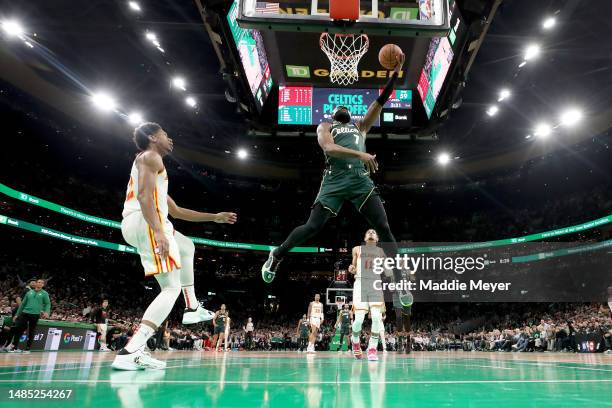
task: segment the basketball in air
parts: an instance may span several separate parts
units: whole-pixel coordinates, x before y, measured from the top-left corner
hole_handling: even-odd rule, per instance
[[[398,45],[394,44],[385,44],[380,50],[378,56],[379,61],[382,66],[387,69],[390,70],[394,69],[397,63],[398,56],[402,54],[402,50]]]

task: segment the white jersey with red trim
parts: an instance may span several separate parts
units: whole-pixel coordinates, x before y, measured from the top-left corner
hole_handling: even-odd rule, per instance
[[[356,246],[357,254],[357,262],[355,276],[356,280],[364,278],[368,280],[379,279],[374,273],[373,270],[374,259],[379,258],[384,258],[385,256],[384,251],[380,247],[372,245]]]
[[[165,167],[162,171],[158,172],[155,182],[155,188],[153,193],[153,197],[155,205],[160,221],[163,226],[168,216],[168,206],[167,202],[168,192],[168,177]],[[138,170],[135,159],[131,169],[130,178],[128,183],[122,216],[124,218],[135,212],[141,212],[140,204],[137,199],[138,193]]]
[[[322,319],[323,317],[323,305],[321,302],[317,302],[313,301],[312,303],[311,310],[311,314],[310,312],[311,317],[316,317]]]
[[[375,273],[373,265],[376,258],[385,258],[384,251],[380,247],[373,245],[365,245],[356,247],[357,258],[356,263],[355,280],[353,290],[353,304],[354,310],[369,310],[372,306],[380,307],[384,305],[383,291],[376,290],[375,282],[381,279],[380,275]]]
[[[167,203],[168,179],[165,168],[156,175],[153,197],[156,212],[169,246],[169,255],[165,258],[161,258],[153,230],[145,219],[138,201],[138,169],[134,160],[131,172],[122,214],[123,218],[121,225],[122,234],[126,242],[137,249],[146,276],[155,275],[161,273],[167,273],[181,268],[179,247],[175,235],[174,227],[168,218],[168,207]]]

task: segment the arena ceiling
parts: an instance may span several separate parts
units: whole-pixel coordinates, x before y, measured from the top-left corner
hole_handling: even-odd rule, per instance
[[[275,167],[320,167],[315,139],[310,135],[263,137],[249,131],[248,121],[226,97],[226,84],[222,81],[217,59],[195,2],[144,2],[142,14],[134,13],[124,1],[90,1],[86,3],[63,0],[51,2],[15,2],[2,0],[2,19],[18,18],[38,45],[33,50],[4,36],[0,42],[0,76],[5,85],[19,90],[87,128],[113,151],[117,143],[109,134],[119,139],[129,138],[130,126],[121,118],[102,114],[91,107],[90,95],[98,89],[111,89],[124,105],[142,110],[148,120],[158,121],[174,134],[182,157],[226,167],[227,154],[241,147],[249,149],[251,162],[262,169],[260,175],[274,174]],[[388,161],[386,178],[391,181],[435,177],[435,168],[424,163],[434,164],[438,152],[448,151],[466,173],[514,165],[524,160],[575,144],[602,133],[612,126],[612,91],[611,72],[612,42],[604,40],[609,36],[607,17],[612,13],[610,2],[599,1],[597,6],[584,0],[534,2],[520,0],[502,3],[471,69],[459,106],[438,132],[438,140],[396,140],[384,137],[371,140],[370,147]],[[578,106],[584,114],[584,123],[570,130],[559,129],[544,143],[530,138],[539,122],[557,122],[559,113],[568,106]],[[189,91],[197,100],[197,109],[184,104],[184,96],[171,86],[171,78],[178,74],[187,78]],[[538,58],[521,69],[517,68],[529,43],[539,43],[542,51]],[[501,88],[511,88],[512,94],[493,118],[485,112],[495,102]],[[159,38],[163,54],[146,40],[145,34],[153,30]],[[541,23],[546,16],[556,16],[557,24],[552,30],[544,31]],[[253,175],[253,169],[237,168],[228,170],[238,174]],[[278,151],[304,152],[289,156]],[[19,100],[10,100],[10,104],[26,103]]]

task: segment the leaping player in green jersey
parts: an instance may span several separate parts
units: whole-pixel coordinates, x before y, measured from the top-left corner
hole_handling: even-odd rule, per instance
[[[325,155],[326,164],[320,189],[313,206],[308,220],[305,224],[295,228],[280,246],[270,251],[269,256],[261,269],[263,280],[268,283],[272,282],[282,259],[292,248],[311,238],[321,231],[329,219],[337,215],[345,201],[351,202],[377,232],[383,245],[387,256],[394,257],[397,252],[397,244],[390,228],[382,201],[370,175],[379,169],[375,154],[367,153],[365,147],[366,135],[379,117],[385,104],[393,91],[396,80],[405,60],[405,54],[397,54],[397,62],[392,74],[381,94],[369,107],[363,119],[355,123],[351,122],[351,113],[346,106],[337,106],[332,115],[333,123],[322,123],[317,127],[318,142]],[[412,296],[408,293],[400,294],[400,301],[405,306],[412,305]],[[394,280],[399,281],[402,277],[399,271],[394,271]]]

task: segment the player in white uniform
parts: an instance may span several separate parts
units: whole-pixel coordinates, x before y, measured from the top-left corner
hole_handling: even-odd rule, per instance
[[[307,318],[310,325],[311,333],[310,331],[309,343],[306,352],[309,353],[315,353],[315,344],[321,324],[324,319],[323,309],[323,305],[320,301],[320,295],[316,293],[314,301],[310,302],[308,310]]]
[[[354,320],[352,328],[352,348],[354,356],[358,359],[362,359],[362,353],[360,345],[360,334],[365,316],[369,311],[372,322],[371,333],[367,353],[368,360],[374,361],[378,360],[377,349],[380,333],[384,328],[382,314],[385,306],[383,292],[373,288],[374,280],[380,279],[380,275],[374,274],[372,266],[375,258],[385,258],[382,248],[377,246],[379,239],[375,230],[369,229],[365,235],[365,245],[354,247],[352,251],[352,262],[349,268],[349,272],[355,274],[355,280],[353,292],[353,308]],[[386,271],[389,276],[391,271]]]
[[[194,287],[193,264],[195,247],[192,241],[174,229],[172,223],[167,219],[169,214],[175,218],[195,222],[211,221],[232,224],[236,222],[236,214],[228,212],[214,214],[204,213],[178,207],[168,194],[168,178],[162,158],[173,150],[173,143],[164,130],[156,123],[144,123],[134,130],[134,141],[140,151],[133,164],[127,189],[123,212],[122,233],[125,240],[137,249],[146,276],[155,276],[162,290],[145,311],[140,325],[126,346],[116,356],[111,367],[124,370],[135,370],[147,368],[161,369],[165,368],[165,362],[154,359],[144,351],[145,344],[167,317],[181,291],[184,296],[186,307],[183,317],[183,324],[192,324],[212,319],[213,314],[200,305],[195,295]]]

